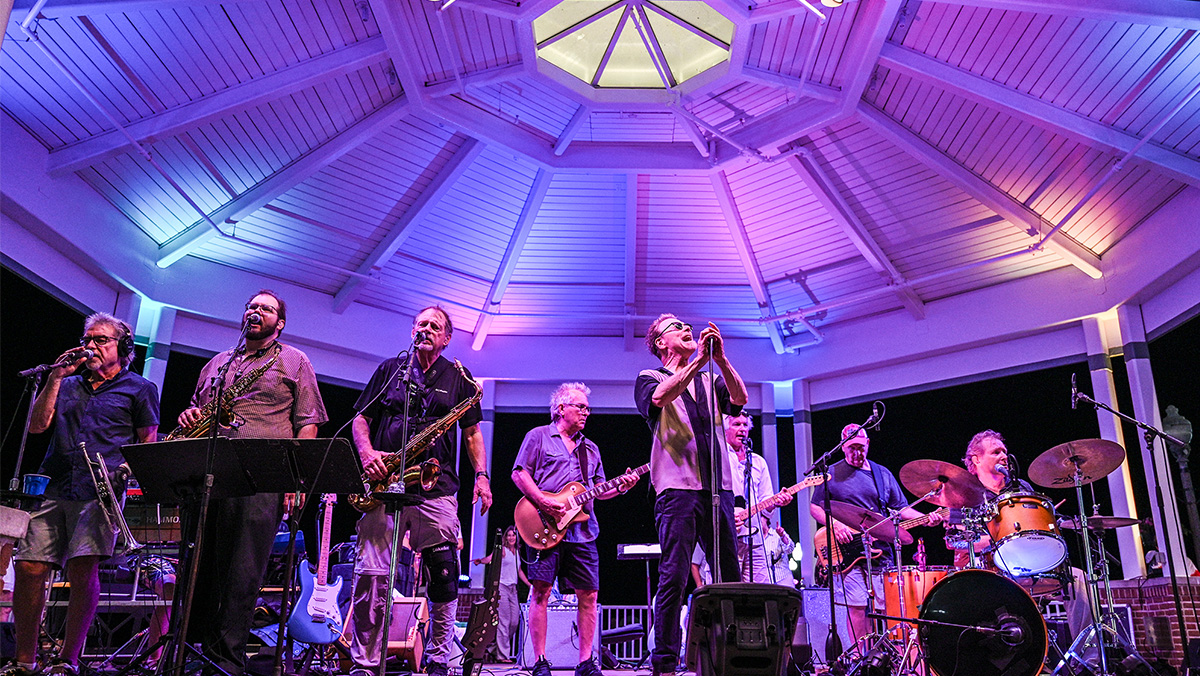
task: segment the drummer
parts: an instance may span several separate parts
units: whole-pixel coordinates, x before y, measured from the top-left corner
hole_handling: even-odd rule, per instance
[[[906,520],[926,516],[908,505],[901,486],[891,471],[877,463],[867,460],[870,441],[865,429],[853,424],[842,429],[845,459],[830,466],[831,481],[814,489],[811,497],[810,512],[818,523],[824,525],[829,521],[823,508],[824,492],[827,485],[832,499],[881,513],[884,517],[897,510]],[[865,562],[860,560],[835,579],[835,593],[844,596],[852,641],[856,642],[870,633],[867,617],[868,597]],[[891,565],[894,554],[891,542],[876,540],[871,543],[872,549],[881,550],[882,554],[872,561],[872,571],[878,573],[882,567]],[[840,545],[859,540],[859,532],[833,518],[833,529],[836,542]],[[882,610],[884,602],[882,574],[873,574],[872,586],[878,610]],[[942,519],[935,515],[928,519],[929,525],[936,525]],[[848,562],[859,557],[856,553],[843,559]]]

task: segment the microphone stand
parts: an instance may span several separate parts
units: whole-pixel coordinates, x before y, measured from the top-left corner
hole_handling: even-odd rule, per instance
[[[751,492],[752,466],[753,457],[749,437],[743,442],[743,453],[745,458],[743,475],[744,493],[747,512],[747,521],[744,525],[747,529],[747,560],[745,582],[753,582],[754,558],[754,549],[753,545],[755,516],[749,513],[754,504]]]
[[[21,471],[27,443],[28,433],[36,400],[39,393],[41,380],[39,376],[43,373],[62,366],[70,364],[69,358],[50,364],[42,364],[19,372],[17,376],[27,380],[25,389],[30,395],[29,402],[15,466],[14,473],[9,484],[9,490],[15,493],[21,489]]]
[[[712,573],[714,583],[724,582],[721,574],[720,515],[720,472],[718,462],[725,462],[723,437],[719,435],[718,418],[721,414],[715,384],[714,363],[711,354],[714,339],[710,338],[707,347],[709,354],[708,368],[709,380],[709,392],[708,401],[710,417],[710,468],[709,468],[711,519],[713,550]],[[736,543],[730,543],[734,548],[734,557],[736,560]]]
[[[1074,392],[1072,402],[1073,406],[1078,400],[1110,413],[1142,430],[1147,455],[1151,460],[1150,465],[1159,490],[1155,492],[1155,501],[1160,514],[1166,515],[1163,496],[1163,487],[1171,485],[1169,475],[1164,482],[1157,465],[1153,460],[1156,436],[1164,441],[1164,453],[1166,453],[1166,444],[1173,443],[1185,446],[1180,440],[1136,418],[1122,413],[1082,392]],[[1161,544],[1166,554],[1177,620],[1180,631],[1180,646],[1187,646],[1189,638],[1184,616],[1170,537],[1164,531],[1161,538]],[[1191,664],[1191,653],[1185,649],[1183,659],[1185,671],[1189,671],[1195,666]],[[1081,513],[1080,524],[1087,525],[1086,516]],[[1179,532],[1180,542],[1183,543],[1183,533]]]
[[[825,646],[825,656],[827,665],[842,654],[843,648],[836,624],[836,608],[832,554],[834,550],[833,519],[831,511],[831,493],[829,485],[824,485],[822,505],[826,521],[826,552],[827,582],[829,605],[829,629]],[[834,454],[842,450],[846,442],[857,435],[859,431],[875,423],[873,414],[865,424],[858,426],[854,433],[841,439],[837,445],[819,457],[803,475],[807,476],[829,474],[830,460]],[[866,584],[872,585],[869,579]],[[833,475],[829,475],[830,483]]]

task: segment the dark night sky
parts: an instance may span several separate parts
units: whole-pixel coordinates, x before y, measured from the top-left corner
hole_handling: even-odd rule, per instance
[[[958,462],[972,433],[991,427],[1005,435],[1009,448],[1025,468],[1042,451],[1069,440],[1099,436],[1096,416],[1089,410],[1071,410],[1069,403],[1070,374],[1076,373],[1085,392],[1090,390],[1085,362],[884,399],[888,414],[880,430],[872,434],[871,457],[896,473],[908,461],[925,457]],[[26,403],[21,401],[22,383],[15,371],[53,358],[80,336],[82,316],[4,267],[0,272],[0,302],[4,310],[0,338],[0,415],[5,431],[1,468],[5,486],[13,472]],[[643,480],[629,495],[597,504],[596,513],[601,524],[602,604],[642,604],[645,600],[644,564],[615,560],[616,544],[655,541],[648,481]],[[1149,344],[1160,405],[1176,404],[1183,415],[1200,422],[1200,390],[1193,383],[1200,366],[1200,319],[1194,319]],[[496,413],[493,447],[493,528],[508,524],[519,493],[506,476],[526,430],[548,422],[548,414],[509,413]],[[600,445],[609,475],[647,462],[649,431],[640,416],[594,414],[589,421],[587,434]],[[163,427],[167,432],[186,403],[204,359],[175,352],[170,359],[162,402]],[[813,418],[814,447],[820,452],[834,445],[842,425],[863,420],[871,413],[869,403],[814,411]],[[332,421],[321,432],[329,435],[349,418],[358,391],[322,382],[321,389]],[[779,418],[781,486],[796,482],[790,418]],[[948,563],[948,553],[939,546],[941,528],[917,528],[913,534],[926,539],[931,564]],[[334,519],[334,542],[349,539],[357,513],[341,502]],[[34,471],[43,455],[49,434],[30,436],[24,471]],[[1140,461],[1131,462],[1140,514],[1149,514]],[[1073,491],[1045,490],[1054,501],[1070,498],[1059,511],[1075,513]],[[1123,362],[1113,362],[1119,393],[1128,390]],[[1109,513],[1106,484],[1094,483],[1102,513]],[[791,507],[784,510],[784,525],[795,534],[798,513]],[[311,533],[310,549],[316,542],[310,509],[303,523]],[[1127,431],[1127,448],[1140,448],[1140,438]],[[1125,393],[1119,402],[1122,412],[1133,410]]]

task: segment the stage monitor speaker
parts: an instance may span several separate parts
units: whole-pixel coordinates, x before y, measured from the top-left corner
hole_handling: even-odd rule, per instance
[[[811,647],[813,661],[817,664],[828,664],[825,653],[825,646],[829,629],[829,606],[828,589],[823,587],[807,587],[802,590],[803,600],[803,614],[808,634],[803,637],[805,644]],[[843,605],[836,605],[836,624],[843,649],[848,649],[851,645],[846,609]],[[801,641],[799,637],[794,643]]]
[[[547,611],[547,637],[545,655],[554,670],[566,669],[573,670],[579,662],[579,639],[576,605],[550,606]],[[529,604],[522,604],[522,628],[521,647],[518,657],[518,665],[525,669],[532,669],[536,659],[533,648],[531,633],[528,628]],[[596,630],[593,642],[593,653],[597,652],[601,649],[600,620],[602,613],[601,605],[597,603],[597,615]]]
[[[420,668],[423,652],[424,630],[429,618],[429,607],[425,597],[401,597],[393,602],[391,623],[389,629],[388,653],[389,659],[398,660],[404,669],[415,672]]]
[[[687,655],[687,667],[701,676],[736,674],[740,676],[783,676],[790,658],[794,631],[802,606],[802,595],[794,589],[778,585],[750,583],[720,583],[702,587],[694,592],[689,619]]]

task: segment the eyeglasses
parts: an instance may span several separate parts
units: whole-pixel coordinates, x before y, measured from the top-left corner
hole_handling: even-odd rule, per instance
[[[116,338],[103,335],[94,335],[92,336],[83,336],[79,341],[80,346],[86,346],[89,342],[94,343],[98,348],[116,340]]]
[[[562,406],[567,406],[574,407],[581,412],[587,413],[591,411],[590,406],[586,404],[572,403],[566,403]]]
[[[261,311],[270,314],[278,314],[278,310],[276,307],[269,305],[253,303],[247,303],[244,308],[248,311]]]
[[[659,331],[655,339],[662,337],[665,333],[673,331],[684,330],[691,333],[693,325],[677,320],[670,323],[664,328]]]

